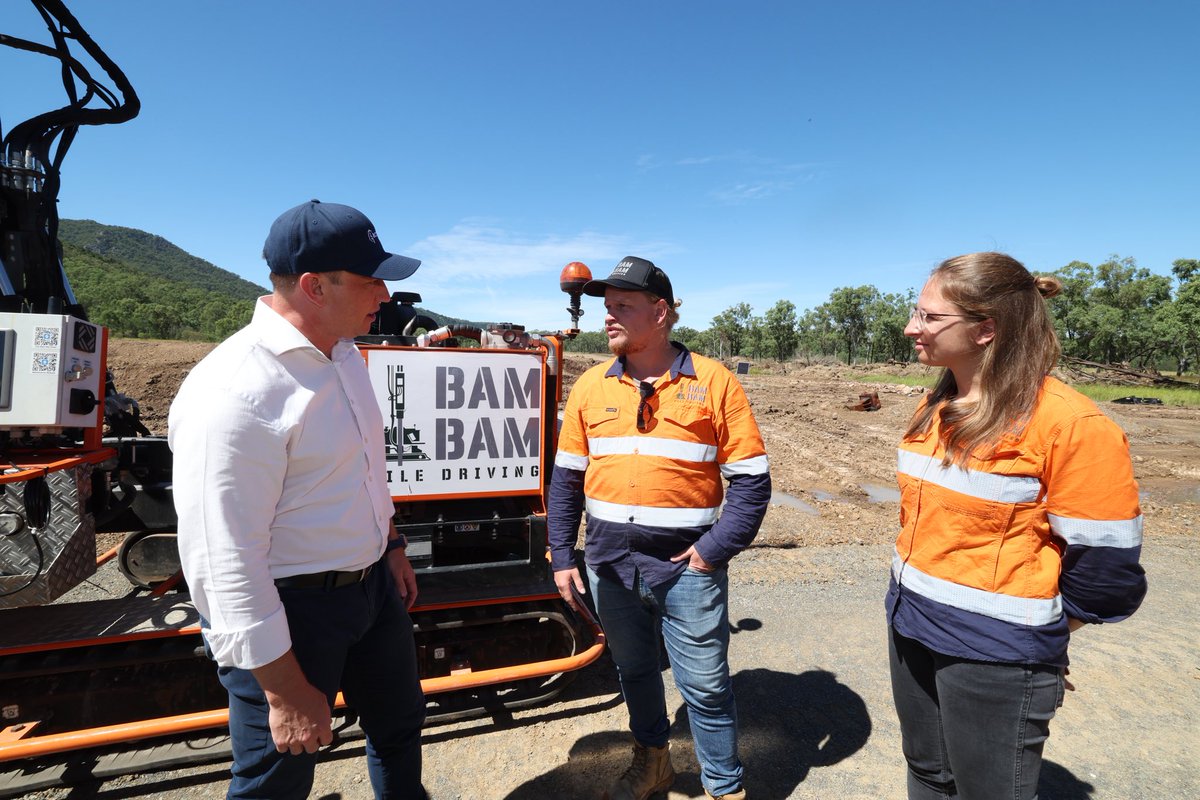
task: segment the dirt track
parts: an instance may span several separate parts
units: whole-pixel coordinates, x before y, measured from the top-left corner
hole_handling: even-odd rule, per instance
[[[865,389],[846,368],[793,367],[743,378],[768,445],[777,497],[756,545],[731,566],[734,666],[751,796],[758,800],[810,797],[902,798],[903,770],[887,681],[882,604],[897,509],[893,496],[895,443],[918,398],[901,384],[874,384],[884,407],[876,412],[848,411],[843,403]],[[1104,409],[1128,431],[1143,493],[1147,538],[1144,554],[1152,591],[1141,613],[1123,625],[1084,629],[1072,649],[1072,676],[1078,686],[1054,722],[1043,780],[1043,800],[1200,797],[1200,666],[1194,610],[1200,602],[1195,576],[1200,560],[1200,409],[1108,405]],[[596,787],[624,767],[624,715],[611,665],[605,661],[581,674],[556,704],[507,716],[432,728],[426,731],[426,782],[435,800],[472,800],[597,797]],[[143,419],[152,430],[163,432],[169,399],[190,367],[211,345],[116,340],[109,350],[119,389],[141,401]],[[223,797],[226,767],[218,766],[115,779],[92,793],[44,792],[38,797]],[[370,798],[361,761],[361,742],[351,741],[337,748],[320,767],[314,798]],[[681,777],[669,799],[702,796],[685,720],[677,720],[671,736]],[[573,359],[569,373],[576,376],[588,359]]]

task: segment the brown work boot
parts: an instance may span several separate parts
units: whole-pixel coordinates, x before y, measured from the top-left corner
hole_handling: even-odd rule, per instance
[[[747,800],[747,794],[744,788],[741,788],[734,792],[725,794],[718,796],[712,794],[705,788],[705,796],[711,800]]]
[[[605,800],[645,800],[658,792],[664,792],[673,784],[676,775],[670,761],[669,752],[669,743],[661,747],[647,747],[635,742],[632,764],[604,795]]]

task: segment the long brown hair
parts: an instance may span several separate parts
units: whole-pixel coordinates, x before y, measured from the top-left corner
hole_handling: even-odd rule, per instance
[[[969,403],[956,399],[958,388],[951,370],[945,369],[931,393],[910,422],[905,437],[929,431],[935,413],[939,416],[946,455],[942,463],[965,465],[972,451],[993,449],[1005,434],[1018,432],[1031,416],[1044,378],[1056,363],[1061,351],[1057,335],[1044,299],[1057,295],[1062,289],[1061,281],[1051,276],[1034,276],[1018,261],[1003,253],[983,252],[957,256],[941,263],[931,274],[931,280],[937,279],[942,296],[973,318],[994,320],[995,335],[982,354],[979,370],[979,401]]]

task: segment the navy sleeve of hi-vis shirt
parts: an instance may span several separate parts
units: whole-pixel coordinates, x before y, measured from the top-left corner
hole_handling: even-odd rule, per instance
[[[584,506],[584,496],[583,491],[585,472],[556,464],[551,480],[548,504],[548,535],[552,569],[556,571],[575,567],[574,553]]]
[[[770,502],[771,490],[771,479],[769,473],[734,475],[730,477],[723,509],[717,523],[697,544],[697,549],[706,562],[717,564],[726,562],[749,546],[757,534]]]

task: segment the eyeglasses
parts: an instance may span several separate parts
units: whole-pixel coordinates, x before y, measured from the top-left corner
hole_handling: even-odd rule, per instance
[[[640,400],[637,412],[637,428],[639,432],[645,432],[650,421],[653,417],[653,409],[648,402],[649,398],[653,396],[655,389],[654,385],[645,381],[641,381],[638,388],[640,396]]]
[[[916,319],[919,331],[923,332],[927,330],[929,322],[937,322],[946,317],[953,317],[973,319],[979,319],[978,315],[927,312],[921,308],[913,306],[910,316],[910,320]]]

